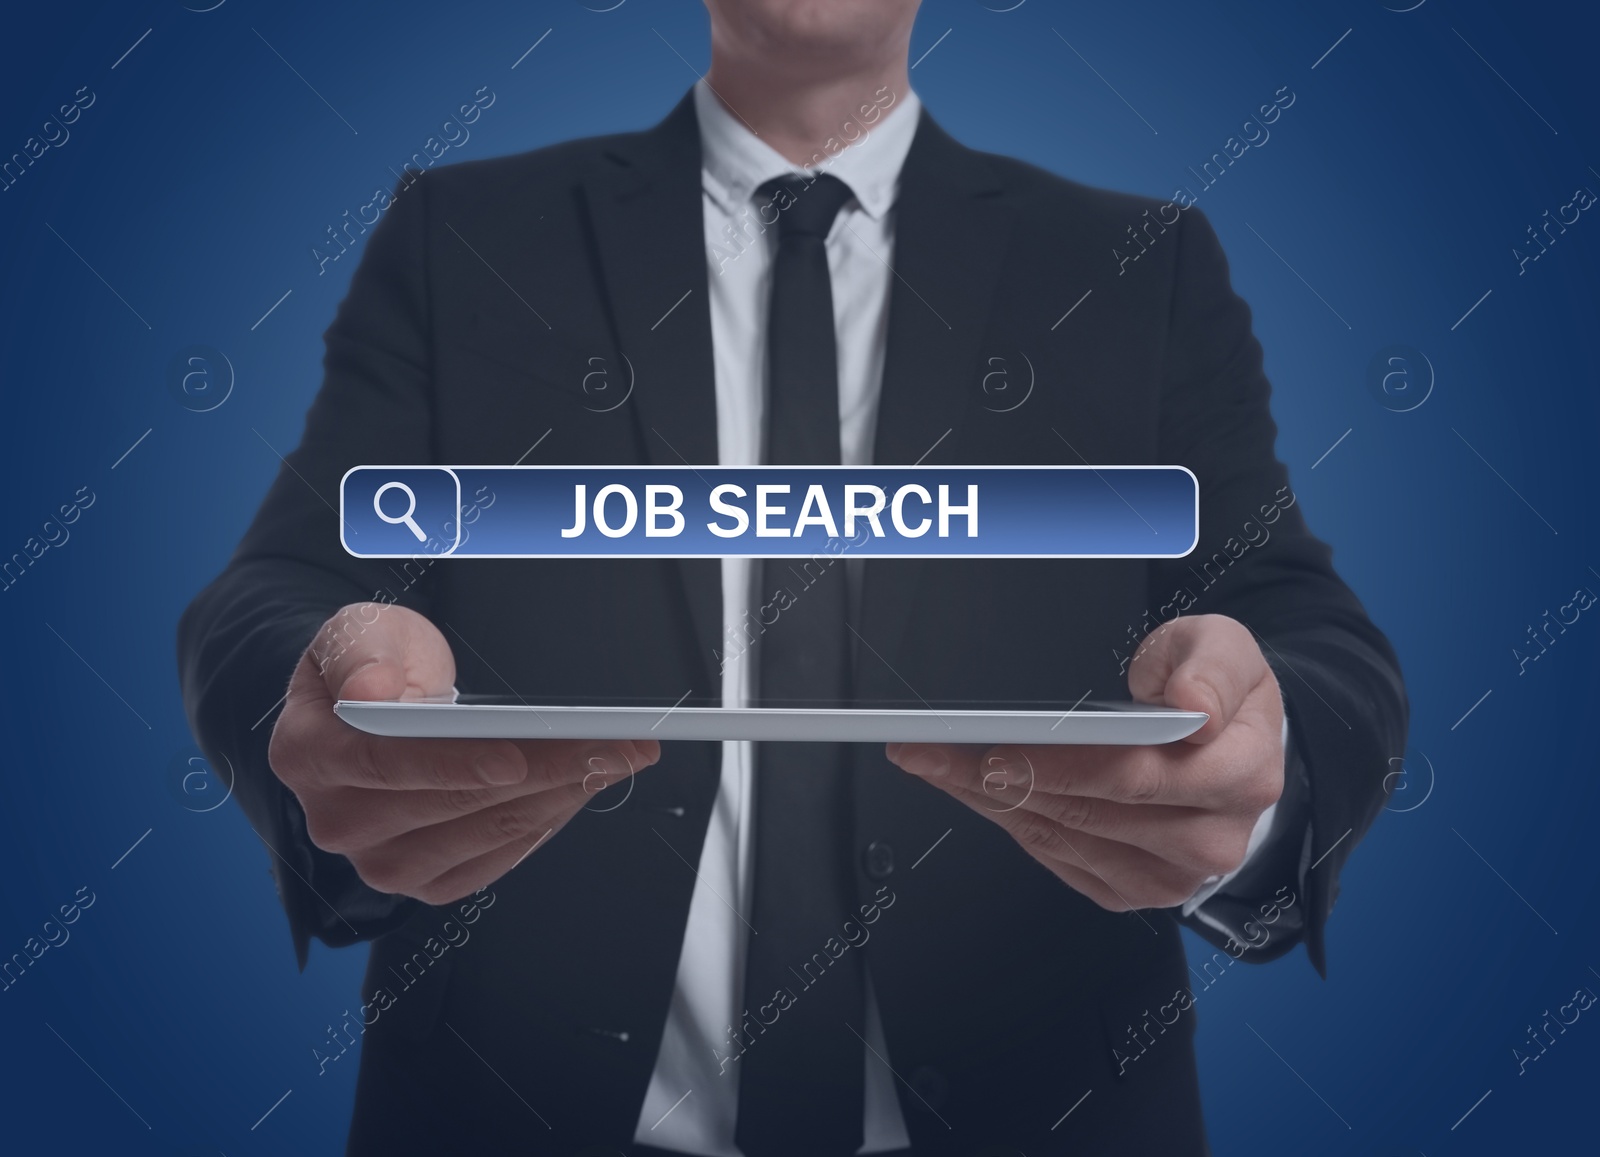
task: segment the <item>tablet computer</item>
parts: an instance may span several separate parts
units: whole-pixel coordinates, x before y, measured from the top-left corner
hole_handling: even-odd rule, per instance
[[[1085,702],[1053,709],[902,707],[809,708],[534,704],[507,697],[461,696],[453,700],[338,701],[334,708],[340,719],[371,734],[394,737],[630,740],[890,742],[1146,745],[1174,742],[1196,732],[1210,717],[1204,713],[1129,702]]]

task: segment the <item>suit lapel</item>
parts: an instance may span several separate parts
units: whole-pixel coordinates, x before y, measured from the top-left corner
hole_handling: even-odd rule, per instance
[[[881,466],[955,462],[967,411],[978,402],[983,339],[1011,227],[1011,214],[998,195],[1002,188],[990,163],[948,136],[925,111],[902,169],[895,210],[893,268],[885,362],[873,462]],[[860,631],[871,647],[887,657],[895,652],[908,625],[918,585],[929,566],[917,560],[870,560],[865,567]],[[857,687],[866,668],[882,661],[860,647],[856,656]]]
[[[623,139],[605,151],[583,184],[615,342],[633,372],[633,400],[641,456],[654,466],[713,465],[718,462],[716,401],[704,238],[699,131],[691,93],[653,130]],[[705,669],[709,686],[695,689],[695,700],[720,693],[710,658],[722,632],[719,562],[713,559],[686,559],[675,562],[694,623],[696,654]]]
[[[623,139],[606,151],[583,183],[614,341],[633,369],[636,431],[643,458],[654,465],[715,464],[718,460],[715,387],[704,242],[699,135],[691,92],[654,130]],[[983,337],[1012,224],[997,176],[984,158],[955,142],[924,112],[901,174],[895,221],[894,269],[874,462],[882,465],[951,462],[968,407],[977,404]],[[892,655],[908,625],[918,584],[927,567],[915,561],[873,560],[866,565],[860,630],[876,651]],[[716,560],[688,559],[675,562],[694,624],[696,652],[706,668],[709,695],[717,694],[710,658],[722,632],[720,574]],[[857,656],[857,670],[876,661],[864,647]]]

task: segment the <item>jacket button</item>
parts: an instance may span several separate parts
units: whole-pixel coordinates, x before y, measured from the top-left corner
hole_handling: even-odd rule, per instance
[[[894,856],[892,847],[886,843],[874,841],[865,846],[863,857],[864,870],[871,878],[880,880],[888,877],[894,872]]]
[[[949,1093],[949,1081],[940,1073],[931,1067],[923,1066],[914,1070],[910,1075],[908,1083],[912,1089],[925,1104],[935,1110],[944,1103]]]

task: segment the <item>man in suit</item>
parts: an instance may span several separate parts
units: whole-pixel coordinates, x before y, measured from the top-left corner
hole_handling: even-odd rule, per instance
[[[1154,202],[1092,189],[955,143],[918,104],[905,65],[916,0],[710,0],[713,67],[656,128],[432,171],[394,196],[327,336],[326,378],[304,432],[227,569],[185,612],[178,645],[186,704],[202,746],[237,769],[236,796],[268,845],[302,965],[310,938],[373,946],[360,1009],[364,1045],[349,1152],[805,1154],[1205,1153],[1192,1039],[1199,992],[1236,959],[1270,960],[1303,941],[1318,968],[1340,867],[1382,804],[1388,759],[1404,750],[1406,703],[1395,657],[1306,527],[1274,445],[1261,353],[1211,227],[1194,208],[1151,228]],[[358,560],[344,553],[330,499],[348,467],[368,462],[509,463],[576,464],[1186,464],[1200,480],[1201,540],[1186,560],[851,560],[793,579],[751,560]],[[1130,696],[1211,713],[1192,740],[1156,749],[378,739],[340,723],[332,702],[448,694],[453,687],[537,701],[1055,703]],[[1177,929],[1183,921],[1219,948],[1191,977]],[[1144,231],[1140,263],[1117,263],[1130,225]],[[283,696],[273,727],[253,726]]]

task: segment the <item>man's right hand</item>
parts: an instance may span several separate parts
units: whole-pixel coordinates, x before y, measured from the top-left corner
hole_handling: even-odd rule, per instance
[[[557,831],[600,790],[659,760],[657,741],[473,740],[380,737],[352,728],[333,713],[335,700],[400,700],[451,695],[456,671],[450,645],[436,627],[419,613],[394,605],[363,603],[347,606],[327,621],[298,664],[270,740],[269,762],[276,775],[297,797],[305,811],[310,838],[320,849],[347,856],[364,882],[376,890],[439,905],[459,899],[496,880]]]

